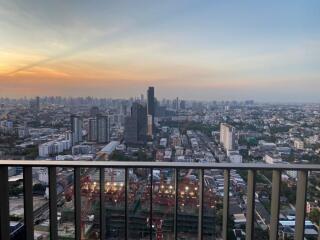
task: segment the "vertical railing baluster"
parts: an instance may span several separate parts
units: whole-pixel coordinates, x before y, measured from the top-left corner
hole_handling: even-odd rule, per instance
[[[153,168],[150,168],[150,193],[149,191],[150,197],[150,214],[149,218],[151,219],[149,219],[150,227],[149,225],[150,229],[150,240],[152,240],[153,234]]]
[[[174,170],[175,178],[174,185],[175,183],[175,193],[174,198],[175,196],[174,214],[173,224],[174,226],[174,239],[177,240],[178,234],[177,222],[178,216],[178,208],[179,208],[178,204],[179,184],[179,171],[176,167]]]
[[[125,234],[125,238],[126,240],[129,239],[129,228],[128,230],[129,224],[129,219],[128,206],[128,202],[129,186],[129,179],[128,168],[125,168],[125,199],[125,228],[124,230]]]
[[[74,196],[75,200],[74,202],[75,220],[75,238],[76,240],[80,240],[81,238],[81,230],[82,232],[81,225],[81,187],[80,180],[81,176],[80,171],[80,167],[75,167],[74,170]]]
[[[302,240],[304,239],[305,221],[306,200],[307,184],[308,172],[306,171],[298,171],[297,189],[296,194],[296,212],[295,233],[295,240]]]
[[[52,239],[53,240],[58,239],[57,224],[57,188],[56,171],[56,167],[48,167],[49,177],[49,203],[50,223],[50,239]]]
[[[203,238],[203,222],[204,198],[204,190],[203,192],[204,184],[204,169],[199,169],[199,195],[198,193],[199,199],[199,207],[198,224],[198,240],[202,240]]]
[[[254,226],[255,206],[255,177],[256,173],[255,170],[248,170],[247,189],[247,206],[246,225],[246,240],[253,240],[254,238]]]
[[[281,175],[281,171],[279,170],[273,170],[272,183],[272,190],[271,207],[271,211],[270,230],[270,239],[278,240],[278,231],[279,219],[280,199],[280,195]]]
[[[227,240],[228,232],[228,226],[229,208],[229,197],[230,179],[230,171],[229,169],[225,169],[224,172],[224,189],[223,208],[223,224],[222,229],[223,240]]]
[[[23,172],[24,193],[24,213],[25,233],[25,239],[28,240],[33,240],[34,238],[34,226],[33,205],[33,186],[32,171],[32,167],[24,167]]]
[[[10,236],[10,232],[9,211],[9,193],[8,172],[8,167],[6,166],[1,166],[0,169],[0,191],[1,195],[0,200],[0,239],[10,239],[9,234]]]
[[[100,188],[100,239],[103,240],[105,239],[106,231],[106,222],[105,203],[105,168],[100,168],[100,184],[99,182]]]

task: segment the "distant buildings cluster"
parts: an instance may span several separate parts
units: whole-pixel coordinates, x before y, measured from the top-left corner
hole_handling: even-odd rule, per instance
[[[99,114],[95,114],[97,115],[89,119],[88,135],[88,141],[91,142],[95,142],[101,144],[103,144],[109,142],[110,138],[110,121],[108,116]],[[72,115],[71,118],[71,123],[72,141],[72,145],[76,145],[84,141],[83,134],[83,121],[82,117],[76,115]]]
[[[71,134],[72,133],[68,132],[64,135],[66,136],[62,136],[56,140],[50,141],[39,145],[38,148],[39,153],[39,157],[45,158],[50,156],[52,155],[56,155],[62,153],[67,150],[68,150],[72,147]]]

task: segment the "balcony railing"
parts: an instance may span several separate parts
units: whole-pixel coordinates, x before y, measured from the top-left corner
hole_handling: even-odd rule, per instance
[[[34,218],[32,184],[32,167],[47,167],[49,174],[49,201],[50,239],[58,239],[57,206],[57,193],[56,189],[57,179],[57,167],[74,168],[74,187],[75,239],[81,239],[81,179],[80,168],[94,168],[100,170],[100,186],[105,184],[105,168],[109,168],[124,169],[125,173],[124,186],[125,186],[124,203],[125,220],[124,221],[124,238],[129,239],[128,209],[129,175],[128,169],[147,168],[152,173],[154,169],[173,169],[175,173],[174,215],[173,222],[174,229],[173,238],[178,239],[177,221],[178,217],[178,196],[177,192],[179,181],[178,179],[179,171],[186,169],[195,169],[199,170],[198,192],[199,200],[198,227],[198,239],[203,239],[204,199],[204,170],[218,169],[223,170],[224,174],[223,212],[222,221],[222,238],[227,240],[229,205],[230,170],[234,169],[248,171],[247,180],[246,239],[250,240],[259,238],[254,235],[255,199],[256,171],[260,170],[269,170],[273,172],[272,183],[271,214],[269,229],[269,235],[270,239],[278,239],[278,234],[280,198],[281,172],[285,170],[293,170],[298,172],[296,199],[295,240],[303,240],[304,238],[306,207],[306,196],[308,177],[308,173],[312,171],[320,171],[320,165],[276,164],[242,164],[220,163],[189,163],[167,162],[120,162],[110,161],[106,162],[98,161],[32,161],[0,160],[0,221],[1,225],[0,232],[0,239],[10,239],[9,202],[8,167],[18,166],[23,168],[24,204],[24,215],[25,239],[30,240],[34,240]],[[104,207],[103,187],[100,187],[100,232],[100,236],[105,236],[106,230],[106,218],[105,211],[101,211]],[[149,219],[150,239],[152,239],[153,202],[153,174],[150,175],[150,202]]]

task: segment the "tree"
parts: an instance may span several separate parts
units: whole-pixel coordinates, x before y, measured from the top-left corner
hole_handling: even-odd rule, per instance
[[[320,225],[320,210],[315,208],[309,213],[309,219],[314,223],[318,225],[319,223]]]
[[[46,189],[46,187],[41,184],[35,184],[33,187],[33,192],[39,194],[44,194]]]

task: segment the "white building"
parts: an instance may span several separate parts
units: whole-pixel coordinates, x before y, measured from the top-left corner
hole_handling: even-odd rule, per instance
[[[73,115],[71,117],[71,123],[72,141],[72,145],[76,145],[81,142],[82,142],[83,132],[82,134],[83,128],[83,122],[81,118],[77,116]]]
[[[166,149],[164,153],[164,161],[171,161],[172,153],[173,152],[169,149]]]
[[[39,157],[44,157],[42,158],[48,157],[51,155],[53,155],[61,153],[71,148],[71,140],[59,139],[58,140],[50,141],[39,145],[38,148],[39,153]]]
[[[270,151],[276,149],[277,145],[275,143],[267,142],[263,140],[260,140],[259,143],[260,149],[264,151]]]
[[[238,151],[228,151],[228,157],[230,162],[233,163],[242,163],[242,155],[240,155]]]
[[[297,138],[294,142],[294,148],[298,150],[303,150],[304,148],[304,142],[298,139]]]
[[[72,147],[72,155],[76,155],[89,154],[93,153],[94,150],[92,146],[90,145],[77,145]]]
[[[184,153],[184,148],[180,146],[175,146],[175,156],[182,156]]]
[[[198,149],[199,146],[196,138],[191,138],[190,141],[191,145],[193,149]]]
[[[266,154],[264,157],[264,161],[269,164],[280,163],[282,162],[282,160],[279,156],[275,156],[270,154]]]
[[[48,172],[47,168],[41,168],[37,171],[38,173],[38,177],[40,182],[45,184],[48,185],[49,183],[48,176]]]
[[[167,139],[165,138],[161,138],[160,141],[160,146],[165,147],[167,146]]]
[[[286,172],[289,177],[294,178],[296,179],[297,177],[297,171],[293,170],[287,170]]]
[[[234,150],[235,148],[235,129],[234,127],[230,125],[225,123],[221,123],[220,126],[220,142],[223,146],[226,151],[230,150]]]

